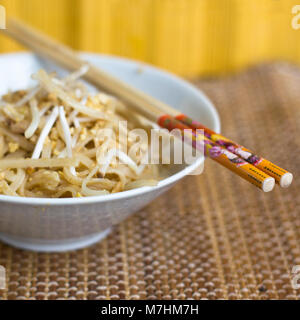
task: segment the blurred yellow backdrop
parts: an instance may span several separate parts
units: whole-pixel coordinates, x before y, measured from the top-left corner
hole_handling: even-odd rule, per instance
[[[300,63],[300,30],[294,30],[291,25],[293,5],[300,4],[300,0],[114,0],[0,0],[0,4],[6,8],[7,16],[16,16],[79,50],[92,51],[118,55],[146,61],[185,76],[212,75],[238,71],[242,68],[264,61],[277,60],[288,60],[293,62]],[[0,52],[6,52],[20,50],[20,46],[0,35]]]

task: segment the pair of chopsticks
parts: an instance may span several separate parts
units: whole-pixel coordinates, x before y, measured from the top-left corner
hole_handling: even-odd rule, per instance
[[[229,139],[207,128],[199,122],[193,120],[169,106],[149,96],[104,72],[94,66],[90,66],[89,70],[84,76],[85,79],[96,86],[122,99],[135,111],[152,121],[169,130],[178,129],[183,131],[187,129],[192,130],[192,143],[194,147],[203,146],[205,155],[218,162],[243,178],[266,192],[271,191],[276,183],[285,188],[291,184],[293,177],[291,173],[263,158],[256,155],[251,151]],[[8,35],[40,55],[57,63],[66,69],[73,70],[80,68],[87,63],[80,58],[72,49],[58,42],[18,21],[12,19],[8,19],[7,24],[7,29],[2,31]]]

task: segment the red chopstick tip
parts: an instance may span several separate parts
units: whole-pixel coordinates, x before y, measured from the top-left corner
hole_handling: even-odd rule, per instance
[[[293,175],[290,173],[289,172],[285,173],[281,178],[280,181],[280,185],[282,188],[286,188],[289,187],[293,180]]]

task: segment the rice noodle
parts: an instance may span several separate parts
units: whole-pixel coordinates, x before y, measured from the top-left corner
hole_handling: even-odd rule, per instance
[[[64,80],[64,82],[70,82],[75,81],[81,77],[88,72],[89,68],[89,66],[88,64],[84,64],[77,70],[67,76]]]
[[[159,166],[143,164],[143,155],[149,148],[148,140],[139,144],[138,135],[132,133],[128,134],[128,130],[138,128],[149,130],[149,124],[133,113],[116,98],[102,92],[97,94],[89,94],[84,84],[76,81],[88,71],[88,65],[84,65],[78,70],[61,79],[54,74],[48,74],[42,69],[32,77],[39,82],[35,87],[6,94],[1,101],[0,116],[0,193],[11,196],[35,197],[79,197],[104,195],[145,186],[153,186],[157,184]],[[121,121],[127,121],[126,125]]]
[[[68,120],[69,118],[69,124],[72,124],[74,117],[76,117],[78,113],[78,111],[77,110],[73,110],[69,115]]]
[[[99,166],[95,166],[95,167],[83,181],[82,186],[82,187],[81,191],[83,195],[88,196],[92,196],[108,194],[109,193],[105,190],[96,190],[88,188],[87,185],[91,179],[96,173],[98,170],[99,172]]]
[[[30,108],[31,112],[32,120],[29,127],[27,129],[24,134],[27,139],[29,139],[34,133],[38,127],[40,119],[40,112],[39,112],[36,99],[32,99],[31,101],[30,99]]]
[[[63,129],[64,137],[66,145],[67,154],[69,158],[72,158],[72,142],[71,138],[70,129],[68,125],[68,123],[65,116],[65,112],[63,107],[59,107],[59,115],[61,124]]]
[[[35,97],[35,96],[41,89],[41,87],[39,86],[32,88],[24,97],[15,104],[16,109],[17,108],[22,106],[28,102]]]
[[[107,154],[106,159],[105,157],[104,162],[100,169],[100,171],[104,176],[106,172],[114,157],[118,157],[121,161],[129,166],[136,174],[140,174],[144,169],[145,166],[144,165],[138,166],[137,165],[133,160],[122,151],[117,149],[111,149]]]
[[[63,82],[69,82],[74,81],[81,77],[82,76],[88,71],[89,67],[89,66],[85,64],[78,70],[68,75],[63,81],[53,78],[52,81],[56,82],[62,85],[65,83]],[[42,88],[38,85],[30,90],[26,95],[15,104],[16,109],[17,108],[22,106],[28,102],[32,99],[38,94],[41,89]]]
[[[5,140],[3,135],[1,135],[0,138],[0,159],[3,158],[4,154],[7,152],[8,148],[6,144],[5,145]]]
[[[159,181],[151,179],[147,180],[146,179],[144,180],[138,180],[127,183],[124,188],[125,190],[129,190],[138,188],[146,186],[156,186],[158,182]]]
[[[0,132],[8,137],[12,140],[16,142],[20,145],[22,145],[22,149],[23,148],[28,151],[34,150],[33,149],[33,144],[27,140],[22,136],[17,134],[15,134],[9,131],[9,129],[8,129],[3,126],[3,128],[0,124]]]
[[[68,158],[64,158],[42,159],[30,159],[22,158],[20,159],[1,159],[0,162],[0,169],[5,170],[3,169],[14,168],[33,168],[54,167],[76,166],[77,166],[78,162],[79,162],[77,159],[73,158],[72,159]]]
[[[65,187],[61,187],[57,192],[53,194],[53,197],[58,198],[65,194],[66,193],[71,193],[72,197],[78,197],[78,196],[80,189],[75,187],[76,186],[67,186]]]
[[[49,190],[55,190],[59,184],[60,180],[58,172],[54,171],[47,170],[43,170],[35,172],[31,175],[31,178],[29,182],[28,180],[27,186],[29,190],[38,186],[41,188]]]
[[[24,170],[19,168],[18,170],[17,168],[17,173],[14,178],[14,181],[11,183],[10,188],[15,192],[22,184],[24,180],[26,175],[25,176],[25,172]]]
[[[50,105],[45,106],[41,111],[40,109],[39,116],[40,118],[47,112],[50,107]]]
[[[0,189],[1,193],[6,194],[4,195],[17,196],[19,195],[14,191],[11,188],[7,183],[7,182],[3,180],[1,181],[0,182]]]
[[[51,154],[52,150],[50,141],[46,141],[48,142],[45,142],[42,150],[41,157],[42,158],[50,158],[51,156]],[[61,157],[59,158],[64,158],[65,156]]]
[[[90,118],[84,117],[78,117],[73,120],[75,120],[76,119],[79,123],[84,122],[90,122],[95,120]]]
[[[39,137],[36,145],[32,155],[32,159],[38,159],[41,153],[45,140],[49,133],[53,125],[57,118],[58,114],[58,107],[55,107],[52,112],[47,121]]]
[[[63,89],[56,85],[46,73],[42,70],[41,70],[32,77],[38,80],[39,80],[41,85],[49,92],[55,92],[59,98],[63,101],[68,105],[72,107],[79,112],[85,114],[94,118],[103,119],[107,119],[107,116],[103,113],[97,110],[95,110],[91,108],[86,107],[69,96]]]

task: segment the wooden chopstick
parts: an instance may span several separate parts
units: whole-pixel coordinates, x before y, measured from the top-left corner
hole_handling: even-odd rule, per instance
[[[262,158],[255,162],[245,156],[249,150],[238,145],[226,138],[213,132],[199,123],[191,120],[166,104],[153,98],[102,71],[94,66],[90,66],[89,70],[84,77],[89,82],[122,99],[136,111],[150,120],[156,122],[170,130],[177,128],[183,130],[191,128],[194,130],[193,135],[193,141],[199,140],[203,141],[205,149],[207,155],[265,191],[269,191],[273,188],[274,180],[272,176],[283,186],[287,186],[291,183],[292,174],[276,166],[278,172],[274,172],[275,165],[268,161]],[[4,32],[16,40],[40,55],[54,61],[63,67],[72,70],[78,69],[83,65],[87,63],[80,58],[73,50],[26,25],[16,20],[8,19],[7,28]],[[196,129],[204,129],[204,135],[198,132],[196,134]],[[284,178],[284,183],[280,183],[283,176]],[[267,167],[272,165],[273,171]],[[251,160],[253,164],[245,162]],[[223,146],[227,149],[225,153]],[[234,151],[235,155],[229,151]],[[259,169],[264,169],[265,173]]]
[[[61,66],[69,70],[75,70],[88,63],[82,60],[75,51],[28,26],[14,19],[7,19],[7,28],[2,31],[28,48],[42,56],[50,60],[54,61]],[[156,121],[156,108],[152,107],[155,105],[161,110],[170,114],[174,115],[174,110],[165,104],[141,92],[134,89],[125,83],[113,77],[99,69],[91,65],[84,77],[87,81],[122,99],[138,112],[140,113],[152,121]]]

